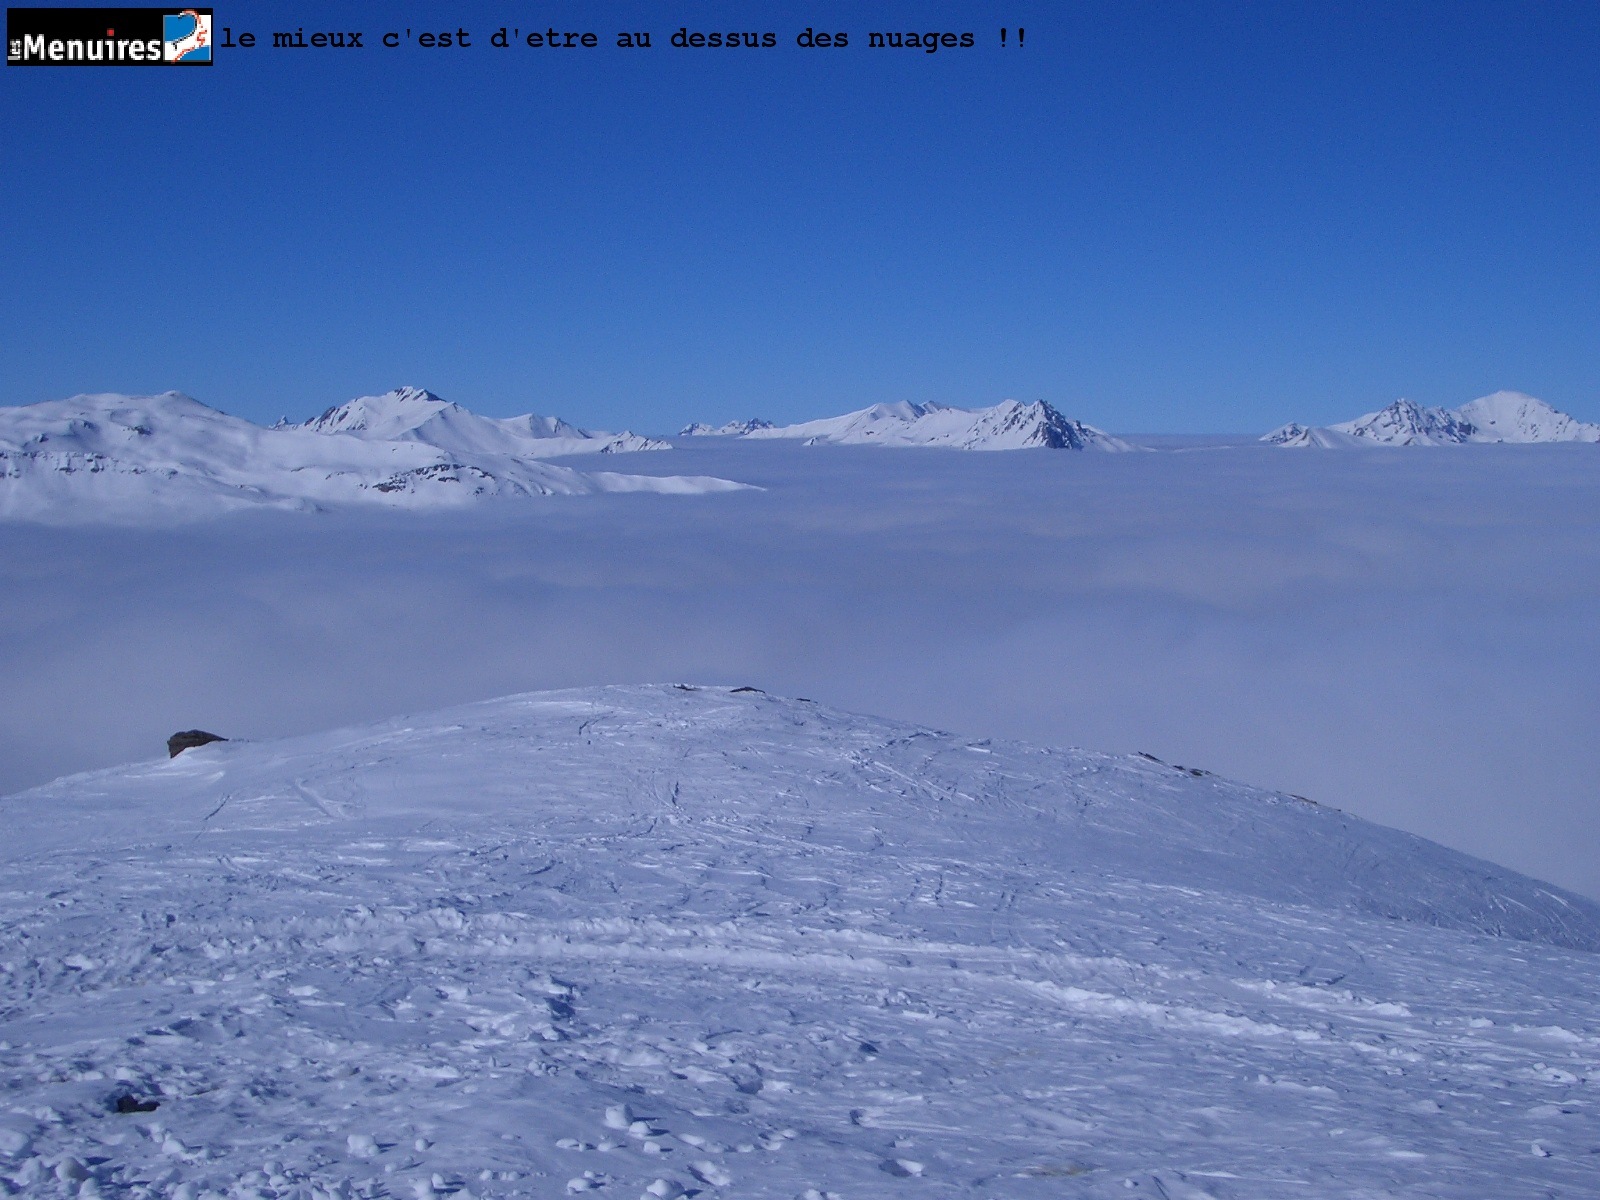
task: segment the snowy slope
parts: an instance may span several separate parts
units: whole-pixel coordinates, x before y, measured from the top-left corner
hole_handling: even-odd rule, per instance
[[[1581,422],[1541,400],[1516,391],[1500,391],[1472,401],[1455,410],[1458,417],[1470,423],[1474,429],[1473,441],[1524,443],[1576,441],[1600,442],[1600,424]]]
[[[218,411],[177,392],[151,396],[99,394],[0,410],[0,517],[68,521],[138,518],[147,514],[197,515],[259,505],[296,508],[357,504],[426,508],[454,506],[482,498],[637,490],[680,492],[723,490],[740,486],[720,479],[587,474],[490,450],[454,451],[405,437],[386,439],[281,426],[268,429]]]
[[[1560,890],[1322,807],[1151,760],[989,743],[725,688],[619,687],[521,696],[280,743],[225,743],[0,799],[6,886],[0,893],[0,995],[8,1067],[0,1129],[0,1178],[29,1195],[478,1196],[1052,1196],[1281,1197],[1585,1195],[1600,1134],[1600,909]],[[161,1106],[147,1113],[111,1113],[120,1096]]]
[[[403,387],[378,396],[363,397],[332,408],[301,426],[318,433],[347,433],[367,439],[420,442],[457,455],[496,454],[519,458],[543,458],[582,453],[610,453],[670,449],[670,443],[626,432],[618,434],[585,431],[558,418],[530,414],[508,418],[485,418],[421,388]]]
[[[1130,450],[1131,445],[1075,420],[1069,420],[1043,400],[1026,405],[1010,399],[990,408],[964,409],[934,403],[920,404],[905,402],[878,405],[842,416],[780,427],[765,424],[734,434],[752,439],[803,439],[809,444],[865,444],[899,446],[936,446],[970,450],[1006,450],[1038,447],[1079,450]],[[730,433],[726,426],[716,433]]]
[[[1427,408],[1402,398],[1381,410],[1326,428],[1311,428],[1292,422],[1263,436],[1260,441],[1287,447],[1343,448],[1363,444],[1410,446],[1474,443],[1531,443],[1577,441],[1600,441],[1600,425],[1582,422],[1537,399],[1518,392],[1502,391],[1477,399],[1455,409]]]

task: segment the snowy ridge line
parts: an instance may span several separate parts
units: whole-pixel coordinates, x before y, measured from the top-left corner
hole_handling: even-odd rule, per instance
[[[539,460],[558,455],[664,449],[668,444],[630,435],[591,434],[553,418],[485,419],[415,388],[363,399],[299,427],[282,422],[268,429],[220,412],[173,391],[156,396],[90,395],[0,410],[0,519],[133,523],[154,518],[179,520],[248,508],[264,507],[304,511],[347,505],[429,509],[459,507],[485,499],[623,492],[698,494],[745,489],[746,485],[711,477],[585,473]]]
[[[459,455],[495,454],[524,459],[593,453],[620,453],[671,449],[670,442],[626,432],[617,433],[583,430],[559,418],[528,414],[506,418],[486,418],[419,387],[401,387],[377,396],[364,396],[329,409],[296,427],[324,434],[343,433],[374,441],[414,441]]]
[[[750,768],[771,774],[778,792],[821,803],[823,816],[857,785],[881,800],[873,821],[925,820],[936,812],[943,825],[918,832],[916,857],[938,863],[959,855],[964,834],[992,836],[1019,812],[1048,818],[1042,830],[1055,840],[1038,849],[1079,863],[1094,846],[1102,866],[1126,865],[1132,878],[1151,877],[1140,844],[1172,847],[1173,860],[1154,882],[1270,896],[1278,902],[1325,904],[1334,896],[1378,916],[1600,947],[1600,906],[1478,860],[1301,800],[1137,758],[993,743],[975,762],[964,739],[767,697],[735,697],[714,689],[614,688],[512,697],[437,714],[431,729],[406,720],[281,743],[292,755],[355,754],[369,776],[387,781],[381,794],[342,771],[295,775],[295,786],[366,803],[373,816],[438,810],[427,789],[439,785],[434,767],[414,780],[393,777],[394,761],[364,764],[365,746],[472,744],[475,756],[503,771],[533,752],[540,768],[575,771],[603,787],[605,821],[722,819],[741,810],[705,803]],[[283,785],[273,778],[230,788],[240,794],[228,811],[287,830],[303,821],[304,805],[272,806]],[[822,840],[800,817],[806,805],[754,808],[759,836],[790,845]],[[743,751],[732,753],[688,732],[688,723],[643,715],[636,706],[661,699],[669,711],[687,705],[705,736],[725,732]],[[237,742],[186,751],[195,766],[278,754],[271,745]],[[877,843],[823,819],[829,853],[871,851]],[[637,785],[643,777],[676,781],[691,805],[675,807]],[[579,695],[590,698],[584,735],[561,719]],[[212,781],[189,780],[197,816],[213,807]],[[149,785],[192,768],[180,759],[140,777]],[[1265,873],[1249,864],[1287,855],[1296,867]],[[609,754],[633,756],[621,772],[596,762]],[[523,784],[527,802],[543,803],[547,788]],[[168,804],[154,821],[188,820]],[[1324,845],[1312,855],[1299,843],[1311,834]],[[1020,866],[1032,852],[1010,852]]]
[[[751,440],[794,439],[809,444],[908,446],[936,446],[965,450],[1010,450],[1032,448],[1108,451],[1130,451],[1136,447],[1082,422],[1067,418],[1043,399],[1027,404],[1008,399],[994,406],[966,409],[935,403],[900,402],[875,405],[840,416],[782,426],[759,420],[732,422],[717,429],[698,423],[685,427],[678,436],[738,438]]]
[[[1476,399],[1456,409],[1426,408],[1402,397],[1383,409],[1346,422],[1319,429],[1292,422],[1263,435],[1260,441],[1284,447],[1346,448],[1366,444],[1418,446],[1488,443],[1600,442],[1600,424],[1581,422],[1543,401],[1519,392],[1502,391]]]

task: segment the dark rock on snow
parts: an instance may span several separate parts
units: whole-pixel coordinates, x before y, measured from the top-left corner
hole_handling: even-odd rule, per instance
[[[170,757],[174,758],[184,750],[215,742],[229,740],[202,730],[189,730],[176,733],[166,741]]]

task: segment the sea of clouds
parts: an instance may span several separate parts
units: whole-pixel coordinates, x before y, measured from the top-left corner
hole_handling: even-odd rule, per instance
[[[1600,457],[1593,446],[1483,447],[1317,453],[1167,439],[1159,453],[1100,455],[1044,451],[988,454],[718,441],[627,461],[627,470],[733,477],[766,490],[707,496],[590,496],[493,503],[457,513],[249,513],[162,527],[0,525],[0,794],[70,772],[163,755],[167,734],[197,725],[231,737],[266,738],[525,690],[608,682],[691,681],[743,684],[978,735],[1149,754],[1320,800],[1600,897],[1600,744],[1593,727],[1600,708]]]

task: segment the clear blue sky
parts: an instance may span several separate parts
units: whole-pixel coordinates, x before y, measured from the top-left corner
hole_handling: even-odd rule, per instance
[[[1580,3],[1259,3],[708,4],[681,4],[219,6],[219,27],[363,29],[366,50],[219,50],[212,69],[0,69],[0,403],[24,403],[89,390],[182,390],[225,410],[268,421],[410,382],[489,414],[550,411],[591,426],[658,431],[746,414],[798,420],[898,398],[972,404],[1041,396],[1092,424],[1123,431],[1241,431],[1346,418],[1400,396],[1451,405],[1504,386],[1532,392],[1586,419],[1600,419],[1600,4]],[[600,48],[554,52],[486,45],[500,23],[598,32]],[[772,50],[677,50],[666,43],[677,27],[775,31]],[[871,50],[872,29],[974,31],[973,50]],[[382,49],[383,31],[469,28],[470,50]],[[805,27],[850,33],[846,50],[798,50],[793,40]],[[650,51],[615,49],[619,29],[652,31]],[[1027,29],[1024,46],[999,46],[1000,26]]]

